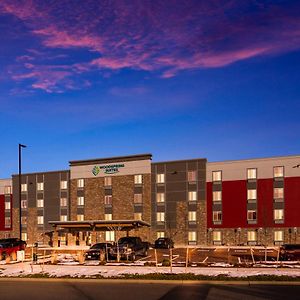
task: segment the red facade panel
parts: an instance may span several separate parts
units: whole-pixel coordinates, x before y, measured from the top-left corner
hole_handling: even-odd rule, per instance
[[[247,224],[247,180],[227,181],[222,181],[222,225],[214,225],[212,219],[212,209],[213,205],[212,194],[212,182],[207,182],[207,228],[244,228],[275,227],[300,227],[300,177],[293,177],[291,178],[285,178],[284,187],[284,224],[275,224],[273,218],[274,201],[273,198],[273,178],[267,179],[259,179],[257,182],[257,224]]]
[[[0,231],[6,230],[5,229],[5,197],[4,195],[0,195]]]

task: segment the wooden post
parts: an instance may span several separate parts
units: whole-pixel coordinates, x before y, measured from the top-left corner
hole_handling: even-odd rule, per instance
[[[157,251],[158,250],[154,249],[155,258],[156,268],[156,272],[158,272],[158,266],[157,255]]]
[[[173,257],[172,252],[172,248],[170,248],[170,255],[169,253],[170,261],[170,271],[172,274],[172,259]]]
[[[189,249],[187,246],[186,253],[186,262],[185,269],[185,273],[187,273],[187,269],[189,260]]]
[[[265,263],[267,260],[267,245],[265,248]]]
[[[254,265],[255,262],[253,254],[253,250],[251,246],[250,250],[253,263]]]

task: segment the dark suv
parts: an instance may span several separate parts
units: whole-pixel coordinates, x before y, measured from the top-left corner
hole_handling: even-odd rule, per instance
[[[168,238],[158,238],[155,242],[155,248],[160,248],[167,249],[174,248],[174,243],[172,239]]]
[[[85,256],[86,259],[89,260],[99,260],[100,258],[100,254],[102,253],[105,255],[106,259],[108,255],[112,246],[114,246],[110,243],[96,243],[98,244],[94,244],[90,249],[86,251]]]
[[[285,244],[280,247],[280,256],[281,260],[300,260],[300,244]]]
[[[21,250],[25,250],[27,244],[26,243],[26,242],[17,238],[9,238],[5,239],[0,239],[0,257],[1,259],[5,259],[6,257],[11,255],[13,253]]]

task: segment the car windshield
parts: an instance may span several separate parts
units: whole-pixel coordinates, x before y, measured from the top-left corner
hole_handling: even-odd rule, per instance
[[[124,237],[125,238],[120,238],[119,242],[117,243],[122,244],[129,244],[134,243],[134,240],[132,238]]]
[[[105,245],[101,244],[97,244],[93,245],[90,249],[99,249],[105,247]]]

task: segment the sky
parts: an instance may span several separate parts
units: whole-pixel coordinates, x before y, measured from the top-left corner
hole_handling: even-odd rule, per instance
[[[32,172],[67,169],[69,160],[74,160],[148,153],[153,153],[153,161],[159,161],[194,158],[206,158],[210,161],[214,161],[300,154],[300,86],[299,82],[300,50],[300,1],[177,0],[129,0],[104,1],[88,0],[82,1],[60,0],[0,0],[0,178],[7,178],[18,172],[18,142],[28,146],[22,150],[23,172]]]

